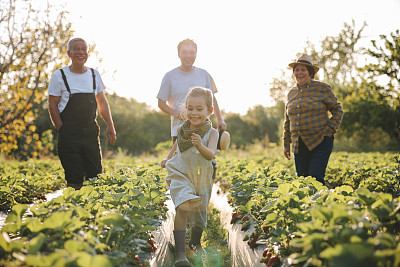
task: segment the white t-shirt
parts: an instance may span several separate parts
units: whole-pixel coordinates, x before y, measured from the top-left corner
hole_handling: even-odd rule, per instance
[[[92,71],[87,66],[87,70],[85,73],[79,74],[71,72],[68,66],[62,68],[65,74],[67,82],[71,91],[71,94],[78,93],[93,93],[93,84]],[[62,96],[58,105],[59,112],[62,112],[66,106],[68,102],[69,98],[69,94],[62,78],[61,70],[56,70],[51,77],[48,88],[48,94],[52,96]],[[105,89],[105,86],[98,71],[94,69],[96,84],[95,96],[96,95]]]
[[[218,93],[213,91],[212,80],[211,75],[205,70],[200,68],[194,67],[193,71],[187,72],[183,71],[178,67],[166,73],[162,81],[159,92],[157,98],[163,101],[167,101],[170,107],[176,110],[180,110],[181,105],[185,103],[187,94],[190,88],[194,86],[199,86],[204,87],[210,89],[214,93]],[[171,115],[171,136],[177,136],[177,127],[184,122]]]

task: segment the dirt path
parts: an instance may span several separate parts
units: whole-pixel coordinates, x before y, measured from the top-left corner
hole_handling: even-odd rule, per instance
[[[228,204],[227,193],[223,193],[218,184],[214,183],[210,202],[212,206],[220,211],[220,218],[222,226],[228,231],[228,248],[231,254],[232,259],[231,260],[232,267],[241,267],[246,266],[263,267],[266,265],[259,262],[262,256],[263,251],[266,246],[260,246],[252,250],[243,239],[246,234],[254,231],[254,225],[251,226],[250,229],[245,232],[241,231],[241,224],[230,224],[233,208]],[[167,214],[167,218],[157,230],[153,232],[157,246],[157,250],[150,261],[151,267],[160,267],[173,266],[174,256],[170,247],[173,243],[174,245],[173,236],[174,205],[170,199],[166,204],[169,209]],[[219,194],[215,193],[218,191],[222,192]]]
[[[231,262],[233,267],[253,266],[256,267],[265,267],[265,264],[259,262],[262,256],[262,252],[266,246],[262,247],[258,247],[252,250],[243,239],[246,233],[252,233],[254,230],[254,224],[245,232],[241,231],[241,224],[230,224],[233,208],[229,205],[227,197],[228,193],[229,192],[223,193],[218,184],[214,184],[213,191],[210,202],[216,208],[221,212],[220,215],[221,222],[223,226],[228,232],[228,247],[232,258]],[[219,194],[215,193],[219,190]]]

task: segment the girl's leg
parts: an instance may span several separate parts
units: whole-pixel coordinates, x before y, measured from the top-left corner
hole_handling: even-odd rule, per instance
[[[191,238],[189,242],[189,247],[193,248],[199,246],[200,244],[201,238],[203,231],[203,229],[199,227],[195,226],[191,228]]]
[[[178,261],[187,260],[186,257],[186,224],[188,215],[190,211],[190,206],[188,201],[186,201],[178,206],[176,209],[176,212],[174,224],[174,230],[175,248],[176,256],[175,260]]]
[[[186,230],[187,217],[188,217],[190,210],[190,208],[189,201],[186,201],[178,206],[176,209],[176,214],[174,224],[174,229],[177,230]]]

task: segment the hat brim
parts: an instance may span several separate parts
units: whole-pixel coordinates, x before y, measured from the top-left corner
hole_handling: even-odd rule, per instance
[[[301,62],[292,62],[294,63],[290,63],[288,66],[293,69],[295,66],[296,65],[302,65],[309,66],[313,68],[315,72],[315,75],[318,71],[319,69],[320,68],[314,65]]]

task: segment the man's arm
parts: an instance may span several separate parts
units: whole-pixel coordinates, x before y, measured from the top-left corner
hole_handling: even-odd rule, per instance
[[[107,137],[110,141],[110,144],[114,145],[114,144],[116,140],[116,133],[113,122],[110,109],[108,102],[104,93],[104,91],[103,91],[99,93],[98,93],[96,98],[99,111],[99,113],[105,122],[107,126]]]
[[[181,120],[183,120],[183,119],[179,110],[176,110],[172,108],[168,105],[167,105],[166,101],[164,101],[158,98],[158,107],[165,113],[173,116]]]
[[[62,119],[61,121],[60,113],[58,107],[59,102],[61,98],[61,96],[55,96],[49,95],[49,105],[48,110],[49,108],[49,113],[52,123],[56,128],[58,132],[59,130],[63,124]]]
[[[214,113],[217,119],[217,126],[218,130],[226,130],[227,128],[227,126],[222,117],[220,109],[216,98],[214,94],[213,101],[214,109]],[[212,85],[213,87],[213,91],[214,93],[218,91],[217,90],[214,80],[211,78]]]

